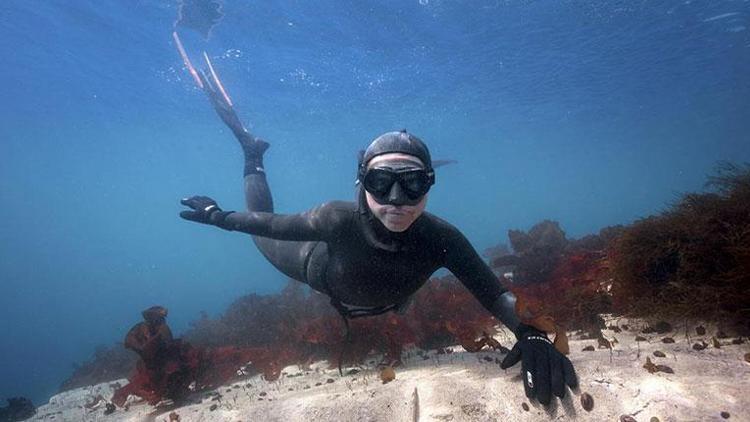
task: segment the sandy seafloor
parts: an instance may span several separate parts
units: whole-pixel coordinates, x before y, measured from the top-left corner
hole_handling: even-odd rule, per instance
[[[295,366],[287,367],[278,381],[268,382],[258,376],[248,377],[213,390],[196,393],[186,404],[154,407],[134,400],[127,410],[119,409],[106,416],[104,403],[92,411],[83,406],[99,394],[108,399],[112,393],[112,382],[61,393],[51,398],[48,404],[39,407],[33,421],[170,421],[170,414],[177,415],[180,421],[544,421],[552,420],[619,421],[622,415],[630,415],[637,421],[650,421],[653,416],[662,421],[750,421],[750,365],[743,356],[750,351],[750,343],[732,344],[733,338],[719,339],[720,348],[712,346],[716,328],[704,323],[707,334],[698,337],[693,326],[674,324],[674,331],[664,334],[640,334],[641,323],[609,317],[608,324],[628,325],[629,329],[618,333],[604,329],[605,338],[617,341],[612,350],[600,348],[597,340],[582,339],[578,333],[570,333],[571,359],[579,375],[580,388],[562,400],[555,399],[548,409],[530,402],[525,396],[520,376],[520,364],[507,370],[500,369],[498,363],[505,355],[494,351],[467,353],[460,346],[452,347],[453,353],[445,354],[429,351],[421,356],[413,351],[405,354],[404,365],[396,369],[396,380],[383,384],[374,365],[357,367],[357,373],[340,377],[337,369],[329,370],[326,362],[319,362],[305,369]],[[670,366],[675,373],[650,373],[643,368],[647,356],[654,364]],[[585,391],[595,399],[592,411],[583,410],[580,398]],[[505,347],[512,347],[512,342],[508,332],[501,332],[497,337]],[[702,340],[709,344],[704,350],[694,350],[691,345]],[[663,337],[673,337],[675,343],[662,343]],[[667,356],[662,358],[652,355],[657,349]],[[648,341],[635,341],[636,334],[645,337]],[[595,351],[582,351],[588,345],[594,346]]]

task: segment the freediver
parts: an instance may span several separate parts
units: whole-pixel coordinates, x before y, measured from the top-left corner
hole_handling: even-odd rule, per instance
[[[244,154],[244,183],[247,212],[223,211],[212,198],[195,195],[180,202],[191,209],[179,213],[183,219],[250,234],[261,253],[281,272],[328,296],[348,326],[348,319],[376,315],[400,309],[439,267],[450,270],[488,311],[514,332],[517,342],[500,365],[504,370],[520,361],[526,397],[550,404],[551,394],[561,398],[565,397],[565,385],[576,389],[578,381],[571,361],[555,348],[546,333],[532,326],[521,323],[514,310],[515,296],[504,287],[461,232],[452,225],[425,211],[428,193],[435,180],[430,151],[420,139],[404,130],[386,133],[376,138],[360,156],[357,177],[357,202],[331,201],[303,213],[288,215],[274,213],[273,203],[263,164],[263,156],[270,144],[251,134],[241,122],[206,53],[207,70],[198,72],[192,65],[175,33],[175,40],[185,63],[198,86],[206,93],[216,112],[237,138]]]

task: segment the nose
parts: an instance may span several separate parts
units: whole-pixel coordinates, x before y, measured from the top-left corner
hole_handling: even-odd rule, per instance
[[[404,205],[408,202],[409,198],[403,190],[400,185],[401,184],[397,182],[392,185],[388,195],[388,203],[392,205]]]

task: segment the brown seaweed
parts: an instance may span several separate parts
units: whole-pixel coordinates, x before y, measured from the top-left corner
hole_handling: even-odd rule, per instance
[[[701,319],[725,323],[734,330],[748,330],[750,326],[750,290],[746,286],[750,285],[750,179],[750,164],[741,166],[724,163],[718,166],[714,176],[709,177],[709,192],[685,194],[669,209],[658,215],[642,219],[627,227],[614,245],[610,258],[612,275],[615,281],[612,287],[613,306],[616,312],[637,317],[658,317],[666,319]]]

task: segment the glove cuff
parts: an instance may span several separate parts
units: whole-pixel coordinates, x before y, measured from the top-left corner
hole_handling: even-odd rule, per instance
[[[233,226],[227,221],[227,217],[235,211],[223,211],[217,207],[209,214],[208,220],[211,224],[223,229],[230,231],[234,230]]]
[[[525,338],[529,338],[531,336],[536,336],[541,337],[549,341],[549,340],[546,334],[540,330],[532,326],[523,323],[519,323],[519,324],[514,331],[514,333],[516,336],[517,340],[521,340]]]

